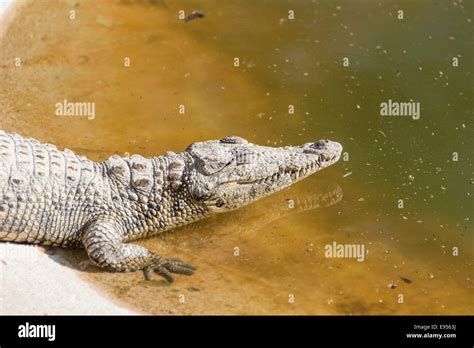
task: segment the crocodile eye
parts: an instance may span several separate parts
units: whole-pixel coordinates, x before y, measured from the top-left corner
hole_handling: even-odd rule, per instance
[[[248,141],[240,137],[236,136],[227,136],[219,141],[221,142],[219,143],[228,144],[247,144],[248,142]]]
[[[217,161],[217,160],[213,158],[214,159],[203,159],[199,161],[200,166],[204,174],[208,175],[212,175],[217,173],[217,172],[221,171],[225,168],[231,164],[232,164],[233,160],[226,162]]]
[[[224,201],[223,200],[219,198],[216,202],[216,206],[218,207],[222,207],[224,205]]]
[[[215,162],[213,162],[205,166],[205,168],[209,170],[210,172],[214,172],[218,171],[223,168],[224,165],[221,163]]]

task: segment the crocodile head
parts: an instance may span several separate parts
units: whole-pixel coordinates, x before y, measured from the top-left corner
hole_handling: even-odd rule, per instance
[[[255,145],[240,137],[234,136],[229,136],[219,140],[193,143],[184,151],[188,158],[187,175],[187,186],[195,200],[201,204],[205,205],[210,212],[224,212],[238,208],[287,187],[320,170],[338,161],[343,147],[338,143],[327,140],[323,140],[298,146],[290,146],[277,148]]]

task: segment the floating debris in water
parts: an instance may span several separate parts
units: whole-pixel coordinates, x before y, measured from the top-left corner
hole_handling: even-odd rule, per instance
[[[352,174],[352,172],[347,172],[349,173],[345,173],[343,176],[343,178],[344,178]]]
[[[393,283],[389,283],[391,284],[388,284],[388,286],[390,289],[394,289],[398,286],[397,285]]]
[[[256,65],[256,63],[252,60],[246,64],[247,68],[254,68]]]
[[[413,281],[405,277],[400,277],[400,279],[404,282],[408,284],[411,284],[412,282]]]
[[[200,18],[202,18],[206,15],[202,12],[200,11],[193,11],[190,15],[186,16],[183,20],[184,22],[188,22],[195,19]]]

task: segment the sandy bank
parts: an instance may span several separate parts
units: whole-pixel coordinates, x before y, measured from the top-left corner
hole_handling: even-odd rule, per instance
[[[111,302],[85,283],[76,275],[76,271],[56,261],[54,255],[47,255],[40,247],[5,243],[0,243],[0,314],[25,314],[43,315],[66,314],[132,314],[134,313]]]

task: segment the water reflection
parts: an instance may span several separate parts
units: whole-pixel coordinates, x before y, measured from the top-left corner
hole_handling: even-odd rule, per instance
[[[192,248],[194,242],[198,245],[204,243],[208,243],[218,238],[222,238],[229,234],[243,238],[247,236],[263,229],[267,226],[275,223],[279,220],[297,216],[299,214],[321,208],[330,207],[339,203],[343,197],[343,192],[338,183],[334,182],[317,181],[315,179],[312,185],[304,190],[295,191],[290,188],[284,190],[261,201],[221,215],[216,215],[204,220],[201,220],[166,233],[163,237],[168,240],[171,239],[178,241],[182,238],[186,239],[188,245]]]

